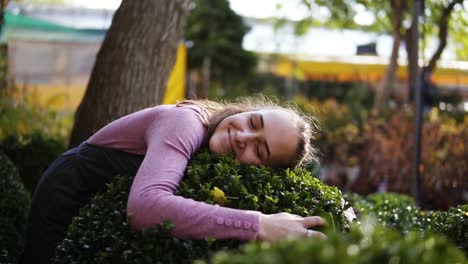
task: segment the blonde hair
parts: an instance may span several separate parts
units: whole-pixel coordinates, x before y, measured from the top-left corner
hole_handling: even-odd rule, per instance
[[[208,129],[205,145],[209,141],[219,123],[226,118],[236,114],[264,109],[278,109],[288,112],[292,117],[293,124],[298,130],[299,143],[294,160],[289,161],[286,167],[293,168],[303,167],[314,161],[318,162],[317,156],[318,150],[312,146],[311,141],[315,138],[315,134],[319,127],[317,119],[304,113],[294,103],[282,104],[275,98],[268,98],[264,96],[257,96],[255,97],[243,97],[231,102],[227,101],[221,101],[217,102],[208,100],[185,100],[177,103],[178,106],[191,105],[195,105],[202,109],[201,121]]]

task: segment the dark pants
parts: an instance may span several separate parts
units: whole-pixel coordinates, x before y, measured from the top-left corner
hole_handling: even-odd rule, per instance
[[[112,178],[118,175],[135,175],[143,160],[144,156],[132,154],[121,151],[94,146],[83,142],[81,145],[68,151],[63,154],[49,166],[40,180],[33,196],[27,228],[25,247],[20,263],[49,263],[54,254],[57,244],[64,238],[66,230],[73,217],[77,215],[80,208],[86,204],[95,193],[105,191]]]

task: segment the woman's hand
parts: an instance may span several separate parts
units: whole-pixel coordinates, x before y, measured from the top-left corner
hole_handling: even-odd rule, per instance
[[[303,217],[287,213],[279,213],[270,215],[260,214],[260,227],[258,235],[259,240],[273,241],[285,239],[305,238],[310,237],[314,238],[325,239],[326,237],[323,233],[309,229],[307,228],[326,225],[326,221],[322,218],[317,216]]]

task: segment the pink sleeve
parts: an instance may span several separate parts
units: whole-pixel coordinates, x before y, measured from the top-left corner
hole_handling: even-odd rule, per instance
[[[227,208],[216,205],[211,205],[174,195],[176,189],[184,174],[186,167],[191,156],[202,145],[205,129],[192,109],[181,107],[169,111],[148,127],[146,134],[147,150],[146,155],[137,173],[131,188],[127,208],[131,226],[136,229],[145,229],[169,219],[175,226],[172,233],[175,237],[196,239],[210,237],[218,239],[228,239],[251,240],[256,238],[259,228],[259,212]]]

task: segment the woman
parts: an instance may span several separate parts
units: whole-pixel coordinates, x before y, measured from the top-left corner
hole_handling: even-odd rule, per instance
[[[47,263],[53,255],[56,245],[63,239],[67,227],[80,208],[87,203],[93,194],[104,191],[114,175],[136,175],[130,191],[127,208],[130,225],[137,230],[148,228],[169,219],[175,226],[171,234],[181,238],[196,238],[213,237],[218,239],[261,240],[274,240],[301,237],[326,237],[321,233],[307,228],[326,224],[321,217],[301,217],[285,213],[266,215],[260,212],[234,209],[211,205],[174,195],[176,189],[184,174],[189,159],[200,147],[207,146],[212,153],[220,155],[233,155],[240,163],[281,167],[297,167],[314,159],[315,149],[309,144],[314,128],[314,122],[290,108],[281,108],[266,99],[241,99],[237,103],[223,104],[207,101],[184,101],[176,105],[162,105],[142,110],[121,118],[104,127],[79,146],[66,152],[50,165],[38,184],[32,202],[22,263]]]

